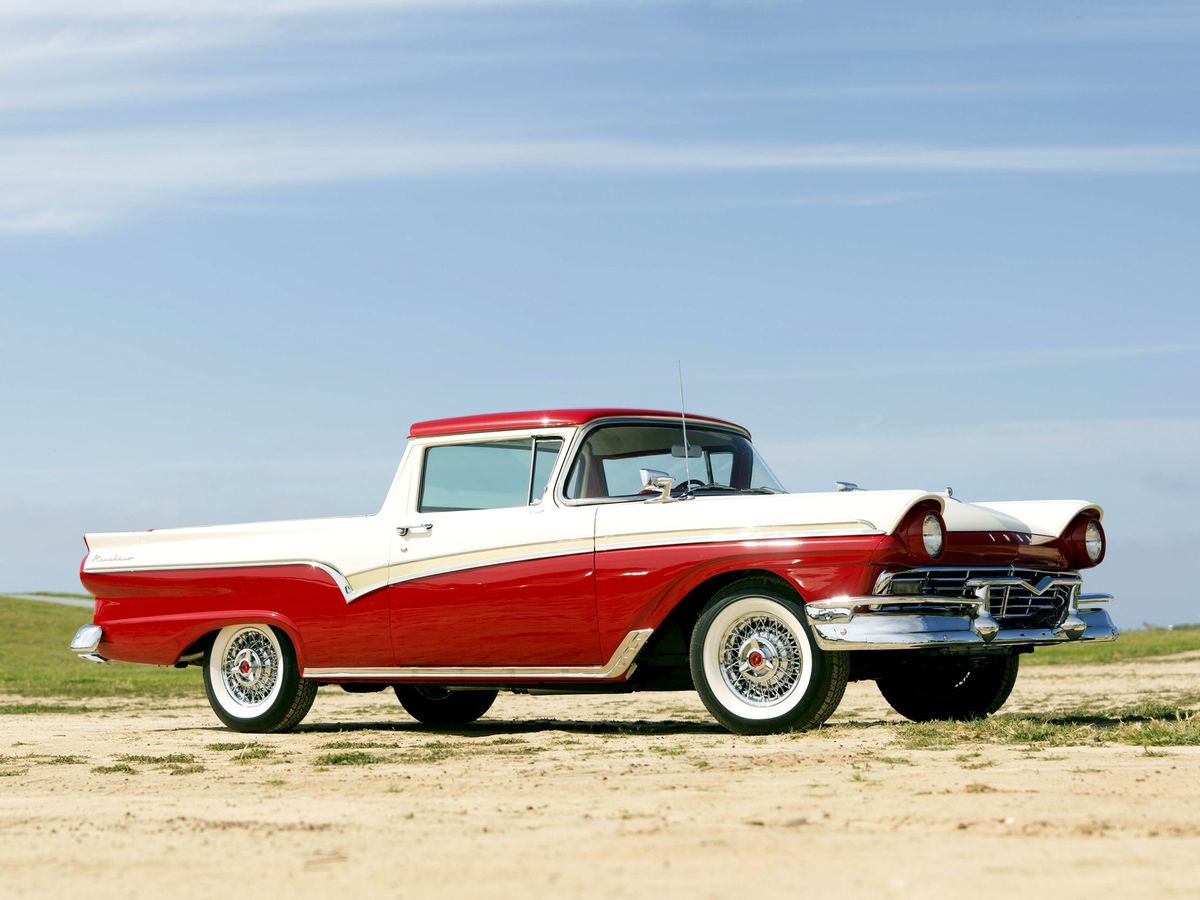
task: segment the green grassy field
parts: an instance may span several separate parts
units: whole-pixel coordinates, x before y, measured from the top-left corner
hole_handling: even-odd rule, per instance
[[[199,668],[179,669],[116,663],[101,665],[82,660],[69,650],[69,643],[78,627],[91,621],[91,613],[85,609],[0,596],[0,693],[32,698],[147,697],[203,697],[203,686]],[[13,707],[13,711],[37,712]]]
[[[1062,645],[1038,649],[1033,654],[1022,656],[1021,665],[1100,664],[1127,660],[1166,656],[1183,652],[1200,650],[1200,626],[1172,629],[1156,629],[1124,632],[1115,642]]]

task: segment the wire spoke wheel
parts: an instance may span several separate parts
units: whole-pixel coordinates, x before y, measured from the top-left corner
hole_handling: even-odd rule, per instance
[[[733,692],[746,702],[760,706],[768,706],[783,700],[796,687],[801,675],[802,653],[797,637],[781,619],[767,613],[754,613],[736,621],[726,631],[721,642],[721,671],[725,682]]]
[[[217,633],[205,654],[204,673],[206,693],[213,710],[225,725],[236,731],[258,733],[285,731],[294,728],[308,712],[316,695],[317,683],[301,679],[295,650],[286,633],[269,625],[248,624],[227,626]]]
[[[279,655],[274,644],[259,630],[245,630],[237,634],[226,649],[222,663],[222,672],[227,691],[233,699],[249,707],[260,705],[270,696],[278,679],[279,669]]]
[[[848,674],[847,654],[819,650],[804,621],[803,603],[787,586],[774,579],[750,577],[725,587],[710,600],[693,627],[689,656],[693,683],[710,713],[727,728],[740,734],[763,734],[816,727],[826,720],[841,700]]]

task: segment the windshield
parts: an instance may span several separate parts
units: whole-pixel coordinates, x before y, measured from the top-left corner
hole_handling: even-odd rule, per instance
[[[688,425],[686,452],[682,424],[608,424],[592,430],[581,445],[567,477],[566,498],[578,500],[635,497],[646,492],[642,469],[669,476],[674,483],[673,494],[713,492],[784,492],[782,487],[745,436],[737,432],[706,426]]]

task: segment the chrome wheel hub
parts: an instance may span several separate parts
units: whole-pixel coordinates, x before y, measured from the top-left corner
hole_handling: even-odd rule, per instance
[[[247,630],[236,635],[225,652],[222,668],[226,688],[230,696],[239,703],[250,706],[260,703],[270,695],[278,677],[278,660],[275,648],[267,636],[256,630]]]
[[[783,700],[795,687],[801,675],[802,653],[799,642],[786,623],[767,613],[753,613],[735,621],[727,630],[721,641],[721,673],[726,684],[741,700],[754,705],[768,706]]]

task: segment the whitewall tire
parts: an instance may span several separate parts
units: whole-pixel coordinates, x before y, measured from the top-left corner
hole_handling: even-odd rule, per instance
[[[266,624],[242,624],[222,628],[206,652],[203,666],[206,692],[212,709],[225,725],[235,731],[264,733],[291,730],[302,720],[312,705],[318,684],[301,679],[293,646],[284,632]]]
[[[740,734],[761,734],[816,728],[832,714],[844,693],[849,669],[846,653],[821,651],[806,626],[802,600],[782,585],[768,578],[746,578],[723,589],[708,603],[696,624],[691,641],[690,660],[693,682],[708,710],[725,727]]]

